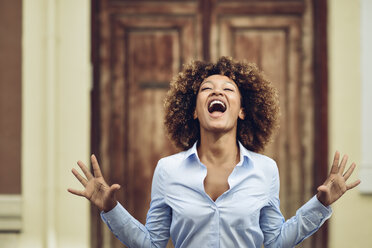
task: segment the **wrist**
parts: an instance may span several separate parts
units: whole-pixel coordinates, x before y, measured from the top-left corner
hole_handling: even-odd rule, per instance
[[[117,201],[116,201],[112,203],[107,206],[106,206],[101,210],[106,213],[110,211],[117,206]]]
[[[323,194],[320,192],[318,192],[316,196],[317,196],[318,201],[326,207],[330,206],[329,205],[329,203],[328,205],[325,198],[324,200]]]

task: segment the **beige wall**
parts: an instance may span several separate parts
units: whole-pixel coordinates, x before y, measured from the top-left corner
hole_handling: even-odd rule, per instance
[[[361,52],[360,45],[360,4],[359,0],[329,0],[329,45],[329,138],[330,150],[329,158],[333,157],[334,150],[338,150],[342,153],[347,153],[350,158],[350,162],[355,161],[360,167],[362,154],[361,139],[361,73],[360,56]],[[361,195],[358,189],[354,189],[353,191],[349,192],[337,202],[333,206],[334,213],[330,221],[330,248],[347,248],[372,247],[372,195]],[[359,167],[358,170],[350,180],[353,181],[358,177]]]
[[[59,247],[89,247],[89,210],[87,201],[69,195],[66,191],[67,186],[80,187],[70,173],[70,169],[78,159],[87,160],[89,155],[89,132],[90,122],[89,95],[91,78],[89,57],[90,35],[90,0],[81,0],[35,0],[23,2],[23,122],[22,136],[23,140],[22,153],[23,229],[20,234],[0,234],[0,247],[8,248],[27,247],[43,247],[48,248]],[[330,159],[336,149],[344,153],[348,153],[351,159],[359,164],[361,160],[361,117],[360,38],[360,11],[359,0],[329,0],[329,103]],[[334,213],[330,221],[330,248],[371,247],[372,241],[372,197],[360,194],[358,189],[348,193],[333,206]]]
[[[90,58],[90,0],[85,0],[33,0],[23,2],[23,49],[22,88],[23,92],[22,135],[22,231],[18,234],[0,234],[0,248],[12,248],[23,247],[32,248],[42,247],[46,248],[63,247],[89,247],[89,205],[85,199],[79,199],[69,194],[66,189],[71,186],[77,188],[81,187],[69,171],[79,158],[86,161],[89,157],[90,98],[89,94],[91,85]]]

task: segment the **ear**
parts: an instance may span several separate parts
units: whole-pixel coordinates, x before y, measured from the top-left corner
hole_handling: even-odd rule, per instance
[[[243,108],[240,108],[239,114],[238,117],[242,120],[246,119],[245,118],[245,113]]]

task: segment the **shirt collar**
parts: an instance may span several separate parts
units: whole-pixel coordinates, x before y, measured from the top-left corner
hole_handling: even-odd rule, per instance
[[[250,164],[254,165],[251,153],[251,151],[250,151],[244,147],[240,141],[238,141],[240,153],[240,161],[237,166],[241,166],[242,164],[246,165]]]
[[[190,156],[195,155],[197,157],[198,157],[197,150],[197,145],[198,141],[196,141],[192,147],[188,149],[185,153],[185,159],[189,158]]]
[[[253,166],[253,161],[252,157],[251,152],[242,145],[240,141],[238,141],[239,148],[240,152],[240,162],[236,165],[238,166],[242,166],[244,163],[245,165],[252,164]],[[185,152],[185,157],[183,158],[187,159],[194,155],[200,162],[197,152],[197,145],[198,141],[196,141],[193,146],[186,151]]]

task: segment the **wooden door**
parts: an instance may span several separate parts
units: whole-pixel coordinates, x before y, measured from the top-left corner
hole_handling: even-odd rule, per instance
[[[279,166],[281,182],[281,209],[286,218],[292,216],[299,207],[314,194],[315,178],[324,177],[327,159],[325,154],[320,160],[316,155],[319,144],[323,149],[327,149],[321,142],[317,143],[316,132],[325,132],[326,125],[319,128],[319,116],[323,117],[314,107],[319,102],[314,93],[317,87],[314,73],[321,64],[314,66],[314,46],[316,39],[313,24],[313,1],[219,1],[213,0],[185,1],[133,1],[93,0],[92,36],[94,71],[94,87],[92,95],[92,150],[99,158],[104,175],[110,183],[118,183],[123,186],[118,199],[135,218],[144,223],[149,205],[152,174],[158,160],[162,157],[177,152],[165,135],[163,127],[163,99],[171,78],[181,69],[182,64],[194,59],[215,60],[224,54],[239,59],[256,62],[280,91],[281,127],[273,143],[264,152],[276,160]],[[96,209],[92,207],[92,247],[123,247],[102,224]],[[326,229],[317,236],[305,242],[303,247],[326,247]]]

